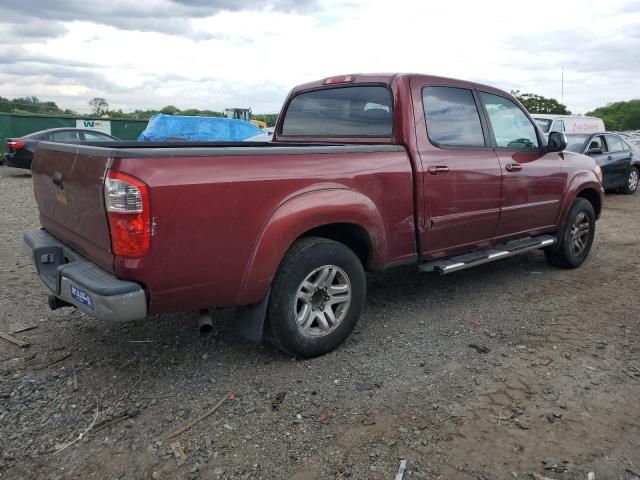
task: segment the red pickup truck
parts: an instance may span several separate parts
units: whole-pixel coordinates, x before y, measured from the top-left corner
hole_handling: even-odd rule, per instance
[[[562,134],[552,133],[547,141],[525,109],[509,94],[485,85],[439,77],[411,74],[359,74],[328,78],[293,88],[285,102],[271,143],[117,143],[94,145],[42,144],[31,167],[42,229],[24,235],[40,276],[52,292],[48,300],[52,308],[71,305],[92,316],[109,321],[139,319],[151,314],[236,306],[239,327],[256,340],[265,336],[288,354],[310,357],[330,352],[350,335],[365,304],[365,272],[410,264],[423,271],[444,274],[542,247],[549,263],[566,268],[578,267],[589,254],[602,204],[601,172],[590,157],[563,151],[567,143]]]

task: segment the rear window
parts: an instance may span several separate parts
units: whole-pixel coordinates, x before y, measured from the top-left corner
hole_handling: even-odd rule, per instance
[[[286,136],[349,137],[391,137],[393,124],[392,109],[392,100],[390,91],[385,86],[350,86],[312,91],[298,94],[290,102],[284,118],[281,135]]]

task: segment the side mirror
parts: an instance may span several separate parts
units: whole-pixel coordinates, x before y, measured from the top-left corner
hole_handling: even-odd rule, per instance
[[[566,137],[563,133],[557,132],[549,132],[547,151],[550,152],[560,152],[566,149],[568,143]]]
[[[595,147],[589,149],[586,154],[589,155],[599,155],[603,154],[603,148],[601,147]]]

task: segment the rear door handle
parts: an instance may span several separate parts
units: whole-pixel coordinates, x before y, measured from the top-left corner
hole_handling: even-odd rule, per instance
[[[434,175],[442,174],[446,174],[449,173],[449,167],[447,166],[429,166],[428,169],[428,173]]]
[[[520,171],[522,170],[522,166],[519,164],[516,163],[506,164],[506,170],[510,172]]]

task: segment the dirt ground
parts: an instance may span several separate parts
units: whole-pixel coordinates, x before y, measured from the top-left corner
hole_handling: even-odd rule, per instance
[[[640,479],[640,246],[640,193],[630,197],[608,193],[591,256],[580,269],[569,271],[548,267],[539,251],[443,277],[402,269],[369,276],[368,307],[354,335],[336,352],[307,362],[291,359],[266,346],[254,346],[237,338],[229,312],[217,312],[212,336],[201,337],[193,314],[162,316],[134,323],[114,324],[100,322],[67,308],[51,312],[46,305],[47,292],[22,248],[22,233],[39,225],[28,173],[0,166],[0,331],[11,333],[30,326],[38,327],[13,335],[31,344],[24,349],[0,339],[0,478],[50,479],[237,479],[394,479],[401,459],[408,460],[404,479],[589,479]],[[171,434],[197,420],[195,424],[170,439]],[[218,410],[202,419],[220,401]]]

